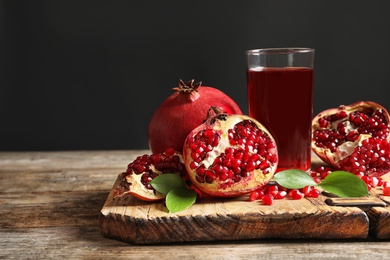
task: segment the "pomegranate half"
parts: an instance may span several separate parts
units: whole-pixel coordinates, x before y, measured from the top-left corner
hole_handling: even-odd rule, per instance
[[[348,171],[360,176],[366,175],[380,176],[390,171],[390,123],[389,113],[383,106],[371,101],[361,101],[346,106],[342,105],[337,108],[328,109],[315,116],[312,122],[312,150],[325,162],[333,166],[337,169]]]
[[[204,123],[193,130],[186,139],[183,149],[183,155],[189,178],[194,185],[202,192],[211,196],[218,197],[232,197],[239,196],[260,188],[268,183],[275,173],[278,161],[278,156],[276,144],[274,139],[265,127],[253,118],[243,115],[228,115],[213,107],[209,112],[208,118]]]

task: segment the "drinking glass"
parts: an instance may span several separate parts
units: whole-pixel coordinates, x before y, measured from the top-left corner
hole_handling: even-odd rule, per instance
[[[277,171],[289,169],[299,169],[309,172],[311,164],[311,124],[313,113],[313,99],[314,57],[315,50],[310,48],[269,48],[267,49],[255,49],[246,51],[247,65],[247,87],[248,95],[249,115],[263,124],[270,132],[276,140],[279,156],[279,161]]]

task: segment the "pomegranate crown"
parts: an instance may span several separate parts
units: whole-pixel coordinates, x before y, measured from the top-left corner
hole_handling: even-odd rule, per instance
[[[172,90],[178,91],[182,93],[186,93],[190,94],[194,91],[197,91],[200,86],[201,86],[202,82],[202,81],[199,82],[194,85],[194,79],[191,80],[186,84],[180,79],[178,87],[172,88]]]

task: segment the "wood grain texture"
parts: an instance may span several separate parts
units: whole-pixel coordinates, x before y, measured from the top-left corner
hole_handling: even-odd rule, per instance
[[[249,202],[245,196],[234,199],[223,199],[201,200],[188,209],[177,213],[168,213],[162,202],[156,203],[144,202],[128,196],[113,200],[113,192],[119,185],[122,179],[120,174],[101,211],[100,224],[102,234],[106,236],[137,244],[146,244],[203,241],[252,239],[259,238],[310,238],[333,239],[366,238],[368,234],[369,223],[366,213],[357,207],[332,207],[325,204],[323,195],[316,199],[288,200],[278,200],[271,206],[266,206],[256,202]]]
[[[375,195],[386,204],[386,207],[372,207],[367,213],[369,217],[370,221],[370,233],[375,237],[379,239],[390,239],[390,196],[383,196],[382,188],[372,190],[372,193]],[[385,174],[387,175],[381,176],[384,181],[390,182],[390,174]]]
[[[283,239],[269,238],[234,240],[189,242],[162,244],[137,245],[105,237],[101,234],[99,226],[99,216],[117,177],[136,156],[150,152],[146,150],[132,150],[128,151],[68,151],[46,152],[0,152],[0,259],[154,259],[168,260],[177,259],[296,259],[386,259],[390,254],[390,239],[379,239],[372,235],[363,239]],[[384,227],[388,226],[384,212],[378,212]],[[222,223],[213,227],[225,233],[228,228]],[[202,210],[206,213],[213,209],[208,203]],[[323,206],[323,202],[311,200],[310,204]],[[152,216],[157,218],[163,214],[156,209]],[[232,210],[226,205],[220,210]],[[182,234],[190,230],[183,228]],[[301,221],[306,218],[302,214]]]

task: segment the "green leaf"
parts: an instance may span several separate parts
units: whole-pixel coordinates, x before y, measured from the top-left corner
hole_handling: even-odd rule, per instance
[[[318,185],[308,173],[302,170],[294,169],[290,169],[288,170],[280,171],[274,175],[273,180],[277,182],[277,183],[285,188],[292,189],[298,189],[302,188],[306,186],[316,186]]]
[[[183,179],[179,176],[175,174],[161,174],[153,179],[150,183],[153,188],[157,191],[163,194],[168,194],[170,190],[171,190],[178,187],[186,187],[186,185]]]
[[[327,176],[319,185],[321,187],[325,190],[334,194],[340,197],[360,197],[369,195],[368,191],[367,186],[364,181],[355,175],[351,173],[343,171],[334,171]]]
[[[195,202],[197,197],[197,193],[193,190],[188,189],[185,187],[176,187],[168,192],[168,193],[165,200],[166,206],[170,213],[171,212],[176,212],[184,210],[192,206]]]

